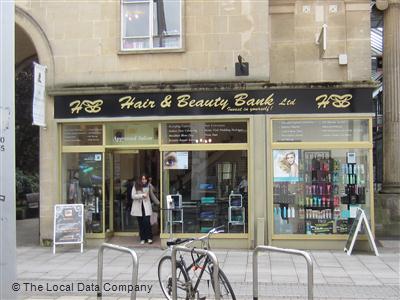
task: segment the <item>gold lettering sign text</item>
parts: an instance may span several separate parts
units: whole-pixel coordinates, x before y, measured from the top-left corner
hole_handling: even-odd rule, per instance
[[[350,100],[352,99],[352,95],[350,94],[346,94],[342,95],[332,94],[328,96],[327,94],[324,94],[317,97],[316,98],[317,105],[318,109],[322,108],[326,108],[327,106],[331,105],[337,108],[346,108],[350,106],[351,104]]]
[[[235,102],[235,106],[240,107],[244,105],[251,107],[270,107],[274,105],[273,93],[268,96],[269,97],[263,98],[249,98],[249,95],[246,93],[239,93],[234,96]]]
[[[220,97],[216,98],[208,99],[194,99],[190,97],[192,96],[188,94],[184,94],[177,97],[177,104],[178,108],[193,107],[197,107],[204,108],[202,107],[216,108],[220,108],[221,110],[225,110],[228,106],[229,105],[229,101]]]
[[[119,101],[121,108],[121,110],[125,109],[129,109],[133,108],[134,109],[138,109],[155,108],[155,101],[149,99],[143,100],[145,101],[138,100],[137,101],[135,97],[128,96],[127,96],[120,98]]]
[[[72,114],[77,113],[75,114],[79,114],[84,107],[84,111],[91,114],[97,113],[101,111],[101,107],[103,103],[103,100],[99,99],[91,101],[92,100],[76,100],[70,103],[71,113]]]

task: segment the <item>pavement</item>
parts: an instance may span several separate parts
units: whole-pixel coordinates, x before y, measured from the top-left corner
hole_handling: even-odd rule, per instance
[[[380,256],[376,256],[371,252],[354,252],[350,257],[342,251],[308,251],[313,260],[314,282],[314,299],[400,299],[400,241],[380,240],[378,249]],[[29,244],[17,247],[17,280],[20,290],[16,293],[18,299],[62,299],[83,300],[96,299],[97,262],[98,246],[85,247],[82,254],[77,245],[58,246],[56,254],[52,255],[52,249]],[[305,260],[301,257],[277,253],[259,253],[259,299],[307,299],[307,268]],[[252,250],[215,249],[214,251],[223,270],[231,283],[237,299],[253,299],[252,272]],[[165,299],[159,286],[157,275],[158,262],[162,256],[170,254],[170,250],[164,250],[148,245],[129,245],[130,238],[115,241],[136,251],[139,259],[139,271],[137,299]],[[107,291],[103,290],[103,299],[130,299],[126,290],[131,283],[132,273],[132,259],[128,254],[105,250],[104,255],[104,269],[103,286]],[[202,296],[213,299],[212,289],[204,280]]]

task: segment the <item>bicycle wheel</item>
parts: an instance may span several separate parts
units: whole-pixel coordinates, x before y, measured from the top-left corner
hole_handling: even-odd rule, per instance
[[[224,272],[220,269],[219,270],[219,282],[220,298],[223,299],[229,299],[236,300],[236,297],[230,284]],[[210,276],[212,279],[213,273],[213,266],[210,267],[211,271]],[[213,280],[211,280],[213,289],[215,293],[215,284]]]
[[[158,277],[161,289],[162,289],[163,293],[168,300],[172,299],[172,261],[171,256],[164,256],[160,261],[158,267]],[[186,272],[181,264],[177,261],[177,299],[184,299],[189,300],[190,291],[190,281]]]

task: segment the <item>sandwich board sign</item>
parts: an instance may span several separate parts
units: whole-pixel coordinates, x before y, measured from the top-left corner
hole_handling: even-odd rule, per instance
[[[375,242],[375,241],[373,236],[365,213],[361,208],[357,208],[356,218],[355,219],[351,227],[344,251],[348,254],[346,255],[351,255],[353,248],[359,232],[361,231],[362,225],[363,223],[365,227],[367,232],[367,236],[369,241],[370,246],[374,251],[376,256],[380,256],[379,255]]]
[[[65,244],[81,244],[81,254],[83,251],[83,224],[84,208],[83,204],[56,204],[54,210],[53,252],[54,255],[56,250],[56,245]]]

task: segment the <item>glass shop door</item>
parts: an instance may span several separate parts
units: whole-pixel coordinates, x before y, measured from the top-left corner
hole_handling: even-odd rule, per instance
[[[110,227],[112,227],[115,235],[126,235],[131,236],[138,235],[138,225],[136,217],[130,216],[132,202],[131,193],[132,188],[137,180],[140,180],[142,174],[152,177],[152,183],[155,188],[157,199],[159,194],[159,150],[150,150],[124,150],[112,152],[112,187],[110,190],[110,200],[112,207],[110,210],[111,221]],[[153,234],[157,233],[153,229]]]

